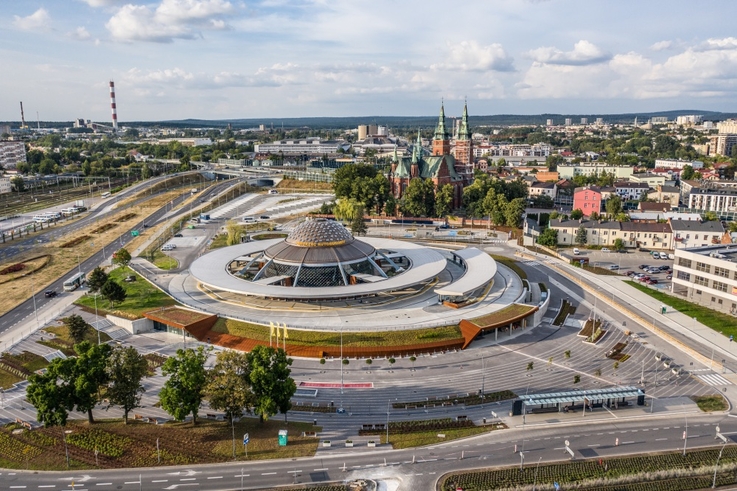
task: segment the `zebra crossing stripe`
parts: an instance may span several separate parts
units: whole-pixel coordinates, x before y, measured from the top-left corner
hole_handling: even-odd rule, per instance
[[[709,374],[705,375],[698,375],[697,377],[707,384],[712,386],[725,385],[733,385],[733,383],[720,375],[716,374]]]

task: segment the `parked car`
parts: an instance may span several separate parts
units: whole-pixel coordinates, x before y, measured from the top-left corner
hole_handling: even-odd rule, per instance
[[[658,280],[653,278],[651,278],[648,282],[648,284],[658,284]]]
[[[173,236],[175,237],[183,237],[183,234],[179,233],[178,233]]]
[[[666,277],[667,280],[671,280],[672,278],[672,274],[668,274]]]
[[[135,282],[136,280],[136,279],[135,275],[129,275],[125,277],[123,281],[126,282]]]
[[[610,252],[610,249],[606,248],[602,248],[601,251],[602,252],[606,252],[606,253]]]
[[[574,248],[573,250],[573,254],[576,255],[580,255],[580,250],[578,248]]]
[[[648,265],[639,265],[638,268],[639,269],[643,270],[649,267]]]
[[[645,275],[640,278],[639,277],[639,281],[644,282],[648,281],[649,279],[650,281],[650,277]]]
[[[636,274],[635,272],[630,270],[625,273],[626,276],[631,277],[635,276]]]
[[[58,294],[56,291],[52,290],[46,290],[44,294],[46,298],[52,298],[57,296]]]
[[[663,271],[670,269],[670,266],[668,265],[663,265],[659,266],[659,268],[662,272]]]
[[[610,270],[615,271],[619,269],[619,266],[617,265],[611,265],[607,268]]]
[[[270,216],[266,215],[261,215],[260,218],[262,220],[266,220],[270,219]]]

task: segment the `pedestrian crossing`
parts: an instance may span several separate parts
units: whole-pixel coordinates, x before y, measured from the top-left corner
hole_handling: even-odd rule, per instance
[[[544,262],[545,261],[529,260],[524,260],[520,263],[532,266],[539,266],[543,264]]]
[[[708,385],[714,386],[733,385],[733,383],[727,379],[718,374],[706,374],[704,375],[697,375],[696,377]]]

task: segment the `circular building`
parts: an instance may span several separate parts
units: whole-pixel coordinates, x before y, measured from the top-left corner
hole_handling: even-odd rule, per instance
[[[425,286],[434,281],[447,265],[446,258],[440,252],[418,244],[383,238],[356,238],[345,227],[334,221],[322,219],[306,220],[290,232],[287,238],[260,240],[219,249],[202,256],[192,263],[189,272],[199,283],[206,285],[211,289],[264,298],[310,301],[315,300],[354,298],[370,296]]]

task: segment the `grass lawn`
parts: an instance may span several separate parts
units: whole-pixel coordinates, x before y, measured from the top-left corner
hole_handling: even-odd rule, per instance
[[[500,310],[487,315],[468,320],[477,326],[482,328],[511,322],[511,320],[534,310],[535,310],[535,307],[527,305],[517,304],[513,304]]]
[[[629,285],[651,296],[666,305],[672,307],[679,312],[692,318],[716,331],[720,332],[726,336],[733,335],[737,337],[737,318],[729,315],[717,312],[706,307],[695,304],[682,299],[650,288],[637,282],[631,281],[624,281]]]
[[[293,179],[284,179],[279,182],[276,188],[281,191],[293,190],[300,191],[326,191],[332,192],[333,188],[332,183],[304,181]]]
[[[425,432],[409,433],[392,435],[390,430],[389,441],[394,449],[401,449],[429,445],[436,444],[489,432],[494,430],[493,424],[485,427],[477,426],[465,428],[427,431]],[[386,443],[386,435],[384,432],[380,437],[380,443]],[[437,434],[444,434],[445,438],[439,438]]]
[[[6,371],[0,368],[0,388],[4,389],[8,389],[12,387],[12,385],[23,380],[23,379],[14,374]]]
[[[210,249],[215,249],[227,246],[227,234],[222,233],[224,234],[219,234],[214,237],[213,238],[209,246]]]
[[[109,271],[110,277],[115,280],[126,289],[127,299],[111,308],[108,301],[98,296],[97,302],[98,314],[102,316],[106,314],[120,315],[132,318],[140,318],[144,312],[158,308],[176,305],[176,301],[148,282],[128,268],[118,268]],[[94,312],[95,306],[94,295],[87,294],[74,303],[84,307],[90,312]],[[133,282],[124,282],[123,278],[133,274],[137,279]]]
[[[516,261],[506,257],[492,254],[491,257],[496,261],[511,269],[522,279],[527,279],[527,275],[525,271],[518,265]]]
[[[153,264],[159,268],[163,270],[168,270],[176,268],[178,265],[178,261],[175,259],[165,254],[159,250],[154,251],[154,257]]]
[[[70,421],[66,427],[39,428],[15,435],[10,432],[18,426],[12,423],[0,429],[0,467],[18,469],[27,468],[25,458],[28,454],[28,468],[35,470],[62,470],[66,468],[64,445],[62,435],[64,430],[72,430],[68,437],[70,459],[72,469],[95,469],[95,446],[99,451],[99,468],[153,467],[159,465],[155,440],[160,439],[161,465],[175,465],[202,464],[232,461],[231,427],[228,423],[200,419],[194,428],[191,423],[170,423],[159,425],[130,421],[126,426],[119,420],[101,420],[91,426],[81,421]],[[322,430],[308,423],[284,422],[280,416],[261,425],[256,418],[246,418],[235,424],[236,437],[249,432],[248,460],[295,458],[314,455],[318,442],[317,438],[302,437],[302,432]],[[290,442],[284,447],[278,447],[277,434],[279,429],[288,429]],[[237,460],[245,461],[244,448],[240,441],[236,441]]]
[[[267,240],[274,239],[285,238],[289,235],[286,233],[264,233],[262,234],[255,234],[251,236],[251,239],[256,241],[261,240]]]
[[[73,356],[77,353],[73,350],[74,343],[69,333],[68,328],[64,325],[59,326],[46,327],[44,330],[55,335],[55,337],[42,340],[37,343],[62,351],[66,356]],[[98,343],[98,331],[91,327],[85,335],[85,340],[93,344]],[[112,339],[108,334],[100,331],[100,341],[104,343]]]
[[[21,366],[30,372],[35,372],[35,371],[46,367],[49,363],[46,359],[39,355],[26,351],[19,354],[3,353],[2,359],[12,365]]]
[[[717,394],[718,395],[712,395],[695,397],[691,398],[697,403],[697,405],[701,410],[705,412],[720,411],[724,411],[728,409],[728,405],[727,404],[722,396]]]
[[[343,332],[343,345],[353,347],[396,346],[411,345],[420,342],[432,342],[453,339],[458,339],[462,337],[458,326],[445,326],[441,327],[405,331],[373,332]],[[214,326],[213,331],[261,341],[268,341],[270,332],[269,327],[247,323],[230,319],[220,318]],[[292,329],[288,329],[288,344],[310,346],[340,346],[340,332],[311,331]]]

